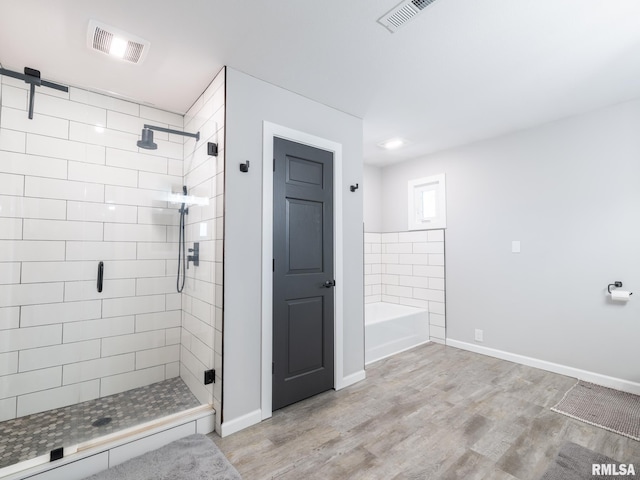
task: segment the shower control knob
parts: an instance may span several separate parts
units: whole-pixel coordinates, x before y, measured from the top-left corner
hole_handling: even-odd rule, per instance
[[[199,242],[194,242],[194,244],[193,248],[188,248],[189,252],[193,252],[193,255],[188,255],[187,258],[187,269],[188,267],[189,262],[193,262],[194,267],[195,266],[199,266]]]
[[[324,282],[323,287],[326,288],[330,288],[335,286],[335,280],[330,281],[328,280]]]

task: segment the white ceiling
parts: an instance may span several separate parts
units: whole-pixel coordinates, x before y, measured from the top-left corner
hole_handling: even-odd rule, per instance
[[[183,114],[224,64],[364,119],[364,162],[379,166],[502,134],[640,96],[640,2],[633,0],[438,0],[392,35],[375,21],[399,2],[395,0],[122,0],[5,0],[0,2],[0,61],[5,68],[22,71],[24,65],[41,70],[44,79],[111,93]],[[134,66],[91,51],[85,46],[88,20],[95,19],[151,41],[151,48],[143,65]],[[383,151],[376,144],[395,136],[406,138],[411,145],[394,152]]]

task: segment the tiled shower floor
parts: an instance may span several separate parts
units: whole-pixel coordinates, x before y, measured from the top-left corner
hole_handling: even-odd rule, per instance
[[[0,469],[7,466],[45,454],[56,448],[73,445],[159,418],[199,406],[199,402],[180,378],[174,378],[114,395],[44,412],[26,416],[0,423]],[[101,426],[92,426],[94,422],[108,417],[112,418],[110,422]]]

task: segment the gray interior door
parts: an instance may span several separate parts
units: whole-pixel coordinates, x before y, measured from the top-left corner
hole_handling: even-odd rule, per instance
[[[334,387],[334,301],[333,240],[333,153],[274,137],[273,295],[273,369],[272,408],[275,410]]]

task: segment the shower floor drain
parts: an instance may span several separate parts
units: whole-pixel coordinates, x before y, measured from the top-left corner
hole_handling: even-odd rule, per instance
[[[111,424],[112,418],[110,417],[103,417],[93,422],[92,425],[94,427],[101,427],[109,424],[110,422]]]

